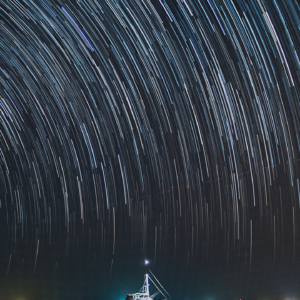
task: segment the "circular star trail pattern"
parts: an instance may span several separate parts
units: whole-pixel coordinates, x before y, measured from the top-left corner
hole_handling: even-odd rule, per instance
[[[200,255],[210,255],[215,247],[225,256],[239,249],[244,252],[246,264],[250,266],[253,253],[266,245],[275,259],[282,245],[290,245],[287,253],[294,256],[299,248],[299,209],[300,201],[299,172],[300,18],[300,8],[297,1],[232,1],[222,0],[192,1],[139,0],[75,1],[13,1],[0,2],[0,169],[1,229],[9,244],[9,265],[14,258],[14,245],[23,240],[31,241],[36,264],[41,243],[55,243],[55,231],[66,232],[68,239],[66,245],[81,232],[86,238],[84,243],[91,243],[91,237],[96,237],[99,245],[105,243],[105,236],[112,237],[106,243],[113,255],[119,239],[126,239],[129,245],[140,245],[143,252],[158,256],[162,247],[174,256],[181,247],[187,262]]]

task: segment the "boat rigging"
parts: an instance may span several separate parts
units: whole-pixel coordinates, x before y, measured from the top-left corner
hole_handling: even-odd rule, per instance
[[[161,300],[167,300],[171,299],[171,297],[158,280],[154,275],[150,269],[149,270],[151,274],[151,278],[149,275],[147,271],[147,266],[149,262],[150,261],[145,260],[146,269],[146,273],[144,277],[144,283],[142,287],[139,292],[132,294],[126,295],[128,296],[124,298],[127,300],[152,300],[157,296],[160,294],[165,298]],[[154,286],[155,286],[156,290],[151,296],[150,294],[149,285],[149,279]]]

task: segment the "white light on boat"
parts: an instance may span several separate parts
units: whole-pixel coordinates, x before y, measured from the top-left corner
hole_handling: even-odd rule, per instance
[[[148,265],[149,263],[149,261],[147,260],[145,260],[145,265]]]

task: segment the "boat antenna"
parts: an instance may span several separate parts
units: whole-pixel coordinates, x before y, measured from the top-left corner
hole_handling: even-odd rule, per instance
[[[149,263],[148,259],[147,261],[146,259],[145,262],[144,261],[146,268],[146,274],[148,274],[147,267]]]

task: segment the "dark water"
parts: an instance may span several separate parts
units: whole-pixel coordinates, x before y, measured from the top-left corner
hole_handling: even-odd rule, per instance
[[[174,268],[162,270],[156,270],[155,274],[159,277],[160,281],[168,291],[174,299],[274,299],[283,299],[286,297],[295,297],[299,296],[299,272],[287,269],[281,272],[265,266],[262,266],[249,275],[238,269],[230,268],[227,271],[220,267],[211,268],[211,269],[206,268],[188,273],[184,272],[178,268]],[[54,277],[49,274],[43,275],[39,274],[26,276],[14,275],[12,274],[6,278],[1,278],[1,299],[95,299],[123,299],[126,294],[138,291],[142,285],[143,281],[143,271],[141,267],[130,270],[124,268],[124,266],[115,267],[115,272],[110,279],[103,275],[99,269],[91,270],[77,269],[76,272],[64,271]],[[150,286],[154,293],[153,286]]]
[[[0,289],[1,299],[14,300],[28,300],[43,299],[47,300],[84,299],[96,300],[101,299],[116,300],[123,299],[129,293],[135,293],[142,287],[145,270],[143,262],[146,256],[141,246],[128,245],[125,236],[117,238],[114,255],[112,255],[113,239],[107,239],[105,248],[97,247],[97,239],[89,244],[79,239],[78,248],[62,235],[52,247],[45,242],[41,242],[35,270],[34,272],[35,257],[29,248],[26,256],[26,243],[21,247],[15,247],[15,252],[12,253],[10,266],[7,274],[9,259],[6,251],[2,251],[1,262],[1,278]],[[186,253],[178,247],[176,254],[170,244],[163,253],[158,251],[154,262],[154,252],[150,250],[147,257],[150,261],[149,267],[161,283],[174,299],[278,299],[295,298],[300,296],[300,279],[299,264],[297,259],[293,260],[293,255],[287,250],[285,256],[274,258],[269,255],[265,255],[263,250],[253,254],[250,270],[249,256],[231,252],[228,256],[216,248],[206,255],[196,255],[190,252]],[[152,284],[149,291],[156,292]],[[153,249],[152,244],[148,249]]]

